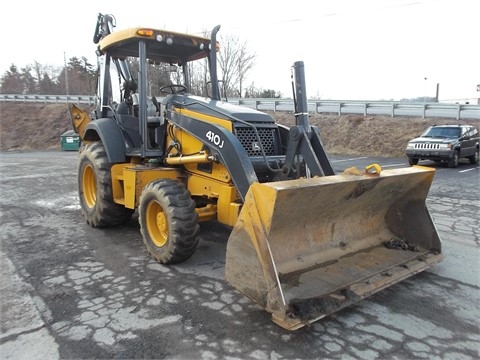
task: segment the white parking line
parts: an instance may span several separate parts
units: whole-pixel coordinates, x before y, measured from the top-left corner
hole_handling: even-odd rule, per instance
[[[477,168],[473,168],[459,171],[459,173],[462,173],[470,171],[479,169],[479,167],[475,167]]]

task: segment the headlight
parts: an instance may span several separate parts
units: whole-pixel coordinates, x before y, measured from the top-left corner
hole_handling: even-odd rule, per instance
[[[406,149],[414,149],[415,147],[413,143],[408,143]]]
[[[452,148],[452,144],[440,144],[440,147],[439,148],[443,150],[450,150]]]

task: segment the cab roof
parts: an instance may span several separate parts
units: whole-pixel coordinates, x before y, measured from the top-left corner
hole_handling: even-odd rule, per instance
[[[101,54],[108,52],[111,56],[119,58],[134,57],[139,57],[139,42],[144,39],[146,43],[146,56],[150,61],[180,65],[186,62],[200,59],[208,56],[210,42],[209,38],[163,30],[137,27],[116,31],[106,36],[99,41],[98,48]],[[219,46],[217,41],[216,49],[218,52]]]

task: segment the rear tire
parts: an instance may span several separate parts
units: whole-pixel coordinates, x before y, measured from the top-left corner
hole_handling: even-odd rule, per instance
[[[457,168],[459,163],[459,151],[454,151],[454,153],[452,159],[448,160],[448,167],[451,168]]]
[[[199,233],[198,216],[195,210],[195,203],[192,199],[190,193],[183,184],[171,179],[161,179],[150,183],[143,189],[138,210],[140,226],[144,242],[148,251],[157,262],[164,264],[169,264],[181,262],[192,256],[195,251],[199,241]]]
[[[410,166],[417,165],[419,161],[419,159],[417,158],[408,158],[408,162]]]
[[[478,164],[479,162],[479,149],[477,148],[474,155],[470,157],[469,158],[470,164]]]
[[[108,162],[108,159],[103,144],[98,142],[84,144],[80,149],[79,160],[78,185],[81,210],[88,224],[93,227],[106,227],[118,225],[126,223],[131,219],[134,210],[126,208],[122,205],[114,203],[113,199],[111,169],[112,164]]]

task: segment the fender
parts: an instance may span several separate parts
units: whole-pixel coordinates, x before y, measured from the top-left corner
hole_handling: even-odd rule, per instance
[[[105,148],[108,159],[110,163],[122,163],[126,162],[126,156],[125,158],[126,149],[124,137],[119,127],[112,118],[100,118],[88,124],[85,131],[84,140],[89,141],[101,141]]]

